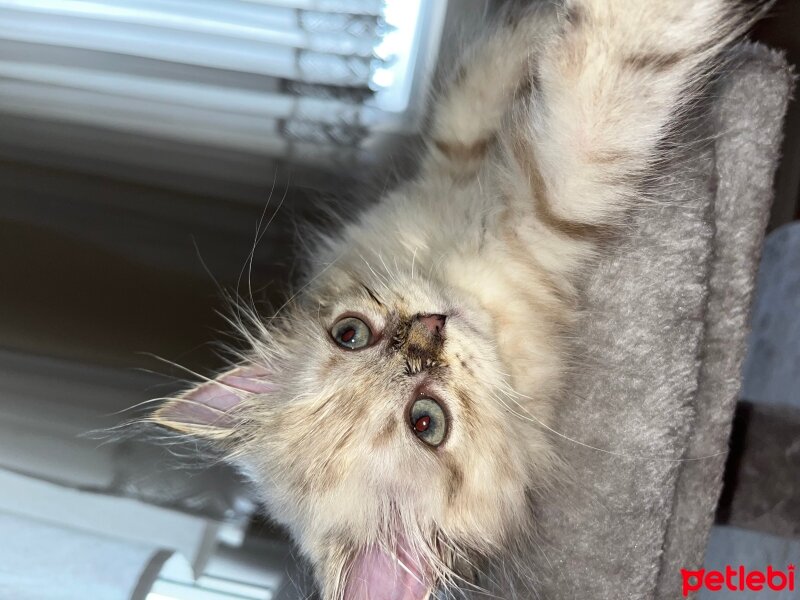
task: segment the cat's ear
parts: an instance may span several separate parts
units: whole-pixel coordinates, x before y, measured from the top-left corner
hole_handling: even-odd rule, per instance
[[[252,396],[271,392],[275,389],[270,380],[270,374],[267,369],[253,364],[249,364],[234,368],[167,401],[151,415],[154,422],[180,432],[213,439],[223,439],[233,432],[239,420],[238,409],[242,403]]]

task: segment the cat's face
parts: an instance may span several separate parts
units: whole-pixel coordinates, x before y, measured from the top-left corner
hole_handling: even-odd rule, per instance
[[[521,437],[520,423],[508,409],[508,382],[496,351],[491,321],[480,311],[424,280],[396,274],[390,279],[365,272],[358,276],[339,271],[330,273],[283,315],[254,335],[251,361],[163,406],[155,418],[175,428],[219,438],[257,483],[270,516],[288,527],[305,556],[310,560],[325,598],[423,600],[431,589],[462,577],[468,580],[481,566],[481,558],[496,551],[526,525],[531,443]]]

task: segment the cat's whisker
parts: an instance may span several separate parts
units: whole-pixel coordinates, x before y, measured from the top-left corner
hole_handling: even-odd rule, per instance
[[[261,213],[256,223],[256,227],[251,248],[244,262],[237,278],[235,288],[238,295],[238,290],[240,289],[241,281],[244,276],[245,271],[251,268],[253,259],[261,236],[261,227],[264,219],[272,200],[277,180],[277,169],[273,174],[273,180],[272,185]],[[248,280],[249,278],[249,270],[248,272]]]
[[[337,261],[339,257],[336,257],[324,267],[313,277],[294,292],[275,312],[272,317],[268,317],[270,321],[277,319],[283,310],[293,302],[294,302],[299,295],[312,285],[328,271]]]
[[[176,362],[161,356],[151,353],[142,353],[145,355],[167,365],[179,370],[203,382],[211,382],[215,380],[208,376],[202,374]]]
[[[117,416],[134,411],[141,408],[149,406],[153,404],[158,404],[172,399],[171,395],[163,397],[158,397],[145,400],[137,403],[125,408],[109,413],[102,415],[105,417]]]
[[[386,274],[389,279],[389,281],[396,284],[397,282],[384,260],[382,253],[378,252],[377,254],[378,258],[382,265]]]
[[[219,293],[223,293],[223,287],[215,276],[206,262],[202,256],[201,252],[196,239],[194,235],[192,235],[191,238],[193,246],[195,250],[196,255],[205,273],[209,276],[218,292]]]
[[[289,183],[287,181],[285,190],[279,202],[260,234],[256,237],[247,262],[247,283],[250,305],[254,307],[255,303],[252,287],[252,268],[257,247],[267,232],[269,227],[277,216],[283,206],[289,191]],[[238,281],[237,288],[238,290]]]
[[[391,291],[388,285],[388,282],[385,277],[377,273],[371,265],[369,261],[361,254],[359,252],[359,256],[362,261],[367,267],[372,275],[378,279],[384,287],[387,292]]]
[[[465,587],[478,594],[494,597],[489,591],[476,583],[457,573],[448,567],[446,570],[445,577],[446,582],[450,587],[462,589]],[[456,545],[451,542],[446,536],[441,535],[437,538],[437,542],[447,547],[452,554],[454,559],[458,559],[462,564],[466,564],[472,568],[474,574],[480,576],[488,576],[488,573],[484,571],[470,559],[468,554],[464,552]]]
[[[565,440],[582,447],[605,454],[633,460],[671,462],[692,462],[712,459],[721,456],[726,455],[728,451],[723,451],[706,455],[699,457],[687,457],[675,458],[646,455],[642,455],[630,454],[598,447],[582,442],[554,429],[541,420],[536,417],[518,401],[514,399],[514,395],[521,397],[528,400],[536,400],[531,397],[515,391],[511,395],[506,389],[507,397],[523,412],[521,413],[510,408],[507,404],[503,403],[515,416],[524,420],[535,423],[549,432]],[[502,401],[499,397],[498,400]]]

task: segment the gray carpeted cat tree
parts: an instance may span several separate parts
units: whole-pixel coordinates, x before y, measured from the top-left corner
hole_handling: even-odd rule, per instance
[[[634,214],[631,237],[605,258],[589,284],[583,327],[578,342],[579,358],[555,429],[579,443],[553,436],[571,473],[570,481],[548,496],[539,508],[540,550],[533,557],[537,581],[531,597],[555,600],[578,598],[605,600],[656,598],[666,600],[682,597],[680,568],[695,569],[701,564],[719,493],[733,411],[737,396],[755,273],[772,194],[772,182],[778,156],[782,120],[794,81],[783,57],[755,44],[737,47],[730,68],[715,89],[711,115],[693,128],[685,156],[667,178],[658,182],[661,200]],[[711,136],[713,144],[696,141]]]

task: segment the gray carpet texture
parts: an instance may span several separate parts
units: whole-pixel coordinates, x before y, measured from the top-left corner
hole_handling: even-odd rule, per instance
[[[782,121],[793,84],[792,72],[780,55],[755,44],[736,47],[729,67],[713,91],[713,105],[706,117],[690,127],[683,156],[659,183],[655,199],[633,217],[630,235],[603,260],[588,284],[583,324],[577,341],[578,359],[555,428],[566,437],[553,436],[569,472],[569,480],[538,506],[539,544],[531,559],[537,582],[528,597],[547,599],[672,599],[681,597],[680,568],[696,569],[701,565],[719,493],[733,410],[737,396],[755,274],[772,194],[773,175],[778,159]]]

